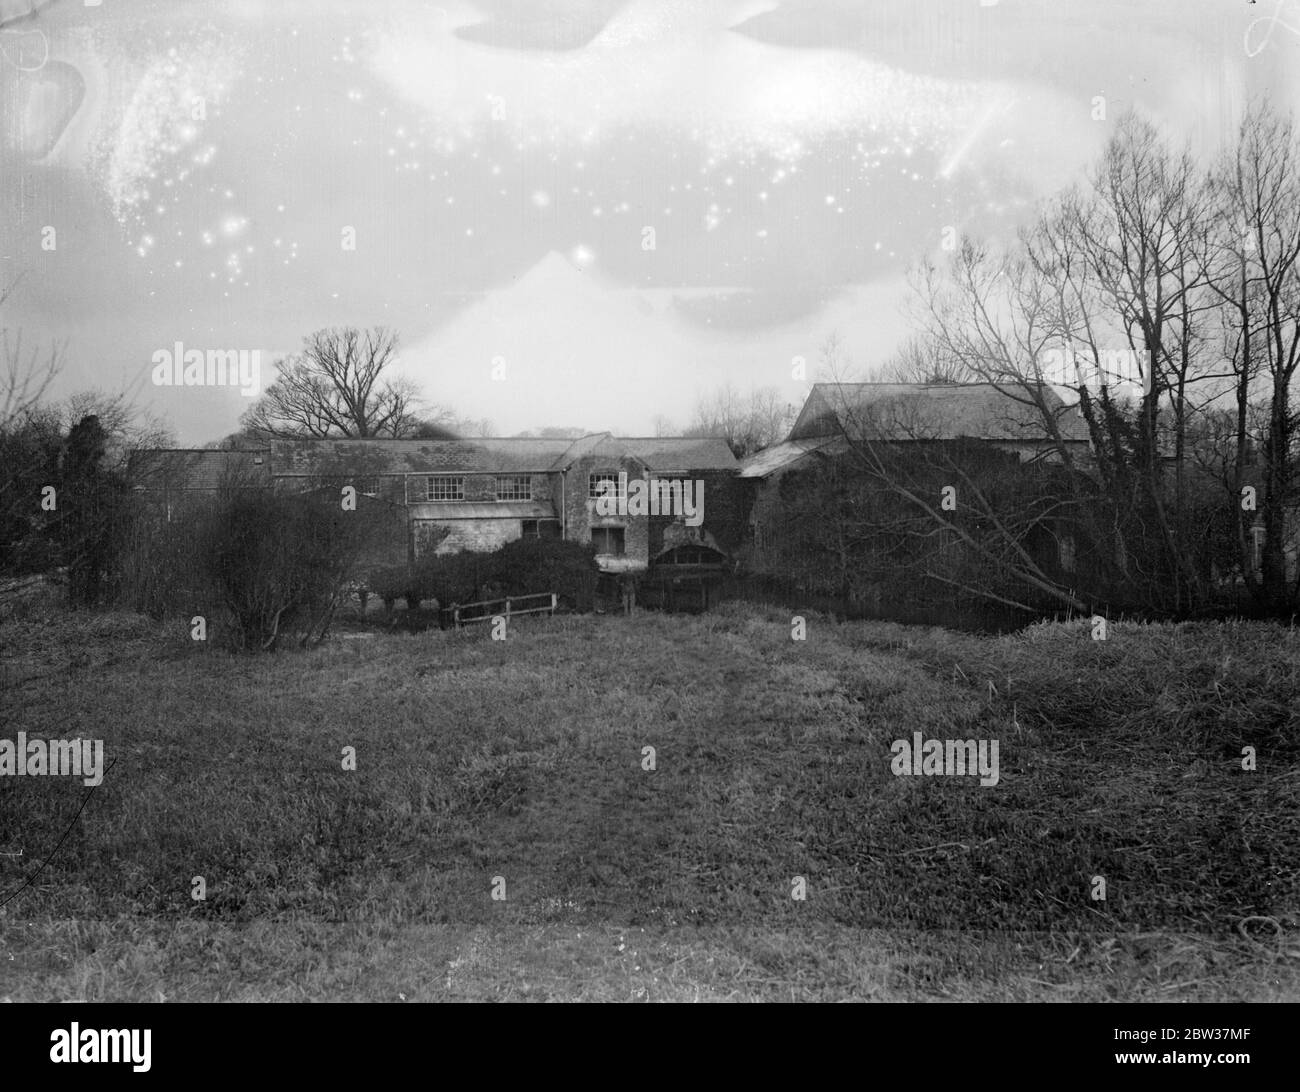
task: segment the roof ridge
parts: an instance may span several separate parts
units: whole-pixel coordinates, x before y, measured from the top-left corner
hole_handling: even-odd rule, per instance
[[[128,449],[132,452],[174,452],[225,454],[250,454],[270,450],[270,448],[242,448],[238,449],[222,448],[193,448],[171,447],[137,447]]]

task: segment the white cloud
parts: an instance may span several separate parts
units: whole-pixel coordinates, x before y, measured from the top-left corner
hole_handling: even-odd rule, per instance
[[[725,294],[736,289],[641,289],[621,287],[593,266],[579,268],[570,257],[553,252],[522,276],[486,294],[425,339],[403,350],[402,370],[436,398],[470,416],[491,418],[502,435],[559,421],[638,434],[649,433],[655,413],[686,422],[700,395],[730,380],[744,390],[751,385],[777,387],[792,401],[801,403],[808,386],[791,380],[794,357],[804,357],[809,382],[816,378],[821,347],[828,333],[839,332],[847,358],[860,365],[877,363],[905,335],[898,306],[906,291],[903,278],[843,288],[816,314],[788,324],[756,330],[716,332],[688,323],[672,305],[673,298]],[[504,379],[492,378],[497,357],[505,361]]]
[[[496,49],[464,41],[452,32],[474,18],[455,7],[408,15],[373,37],[368,61],[374,73],[405,98],[425,109],[431,122],[450,136],[470,138],[492,125],[506,126],[515,138],[583,142],[626,127],[668,129],[722,154],[759,150],[787,159],[798,159],[818,138],[876,127],[887,132],[915,131],[915,139],[945,148],[986,109],[991,92],[982,85],[909,74],[845,51],[789,49],[764,44],[728,30],[755,9],[698,0],[633,0],[583,49],[564,52],[530,52]]]

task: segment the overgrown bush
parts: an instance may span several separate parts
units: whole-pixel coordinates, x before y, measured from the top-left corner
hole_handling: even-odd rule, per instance
[[[124,531],[118,561],[118,598],[122,605],[157,618],[194,609],[206,602],[205,580],[201,565],[201,532],[209,520],[212,501],[187,498],[185,502],[174,502],[169,512],[136,499],[133,513]]]
[[[436,602],[440,608],[456,602],[469,602],[476,599],[488,576],[487,562],[489,555],[461,551],[455,554],[442,555],[428,554],[412,565],[387,567],[370,573],[368,588],[371,593],[378,595],[390,609],[396,600],[404,599],[409,609]]]
[[[58,413],[50,409],[37,409],[0,428],[0,573],[10,576],[60,572],[72,606],[97,607],[111,591],[128,509],[126,488],[121,474],[104,459],[110,436],[94,413],[85,415],[65,433]]]
[[[520,539],[508,543],[491,553],[459,552],[451,554],[427,554],[411,566],[394,566],[371,572],[367,588],[391,607],[396,600],[405,599],[409,609],[436,602],[442,608],[483,599],[554,592],[566,608],[585,612],[593,609],[597,569],[594,549],[588,545],[550,539]]]
[[[368,593],[379,597],[390,609],[397,599],[406,597],[412,591],[413,575],[410,566],[388,566],[370,571],[366,583],[366,589]]]
[[[585,613],[593,608],[598,571],[594,546],[562,540],[529,538],[509,542],[489,556],[489,580],[501,589],[500,594],[511,596],[555,592],[564,606]]]
[[[233,489],[224,491],[201,533],[201,569],[211,591],[230,616],[239,645],[270,648],[288,634],[302,645],[324,638],[345,587],[354,576],[378,526],[361,512],[342,509],[336,494],[329,490],[290,496],[263,490]]]
[[[164,508],[141,501],[122,552],[120,593],[128,604],[153,615],[204,616],[212,639],[228,640],[237,647],[270,649],[288,639],[302,645],[320,641],[328,631],[337,606],[377,540],[388,533],[384,511],[343,510],[337,492],[328,488],[292,494],[251,487],[232,478],[212,498]]]
[[[0,427],[0,572],[16,576],[50,571],[61,564],[61,553],[55,527],[58,513],[46,511],[41,504],[44,486],[60,484],[60,459],[65,440],[58,415],[51,410],[35,410]]]

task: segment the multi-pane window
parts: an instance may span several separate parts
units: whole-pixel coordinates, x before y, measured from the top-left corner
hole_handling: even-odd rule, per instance
[[[501,501],[532,501],[532,481],[530,476],[526,475],[496,476],[495,483],[496,500]]]
[[[621,496],[620,479],[618,472],[608,471],[590,473],[589,478],[589,499],[597,499],[606,495],[613,497]]]
[[[598,554],[621,556],[625,554],[625,529],[618,527],[609,528],[592,528],[592,542]]]
[[[373,497],[378,496],[380,489],[379,477],[361,477],[353,480],[352,483],[358,494]]]
[[[464,500],[465,490],[465,480],[464,476],[439,475],[427,476],[426,483],[426,498],[430,501],[459,501]]]

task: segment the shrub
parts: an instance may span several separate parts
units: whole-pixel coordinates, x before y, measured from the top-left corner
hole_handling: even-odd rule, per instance
[[[367,590],[382,599],[386,606],[391,607],[397,599],[407,597],[413,594],[413,575],[411,567],[404,565],[387,567],[371,570],[366,583]]]
[[[393,566],[371,572],[368,588],[391,606],[396,599],[404,598],[411,609],[435,600],[440,608],[487,599],[555,592],[564,606],[576,611],[589,611],[593,607],[597,574],[593,547],[560,540],[522,539],[510,542],[489,554],[462,551],[452,554],[423,556],[413,566]]]
[[[294,632],[302,644],[323,638],[343,584],[350,576],[364,522],[341,510],[333,498],[306,496],[286,497],[255,490],[232,490],[219,501],[202,535],[202,566],[215,596],[230,613],[239,644],[272,648],[284,632]]]
[[[441,608],[456,603],[471,602],[483,597],[483,587],[488,578],[489,556],[462,550],[454,554],[434,555],[424,558],[418,563],[416,587],[423,598],[437,601]]]
[[[521,595],[554,592],[568,609],[586,612],[593,608],[598,571],[594,547],[561,539],[517,539],[506,544],[489,556],[487,580],[500,588],[500,595]]]
[[[137,609],[159,617],[170,614],[206,616],[211,632],[230,638],[237,647],[270,649],[289,637],[301,645],[320,641],[328,631],[336,607],[379,539],[388,531],[382,520],[341,508],[336,491],[321,489],[295,495],[248,487],[232,477],[213,498],[173,505],[165,516],[158,506],[141,502],[123,539],[120,574],[122,596]]]
[[[442,555],[428,554],[409,566],[393,566],[371,572],[368,588],[390,607],[396,599],[405,599],[409,609],[416,609],[423,603],[436,601],[441,608],[457,602],[470,602],[478,598],[488,573],[488,555],[462,551],[455,554]]]
[[[206,601],[207,593],[201,563],[201,532],[209,522],[211,501],[204,503],[189,498],[173,503],[170,520],[161,512],[138,500],[124,529],[117,573],[120,601],[137,611],[159,619],[170,613],[186,613]]]

